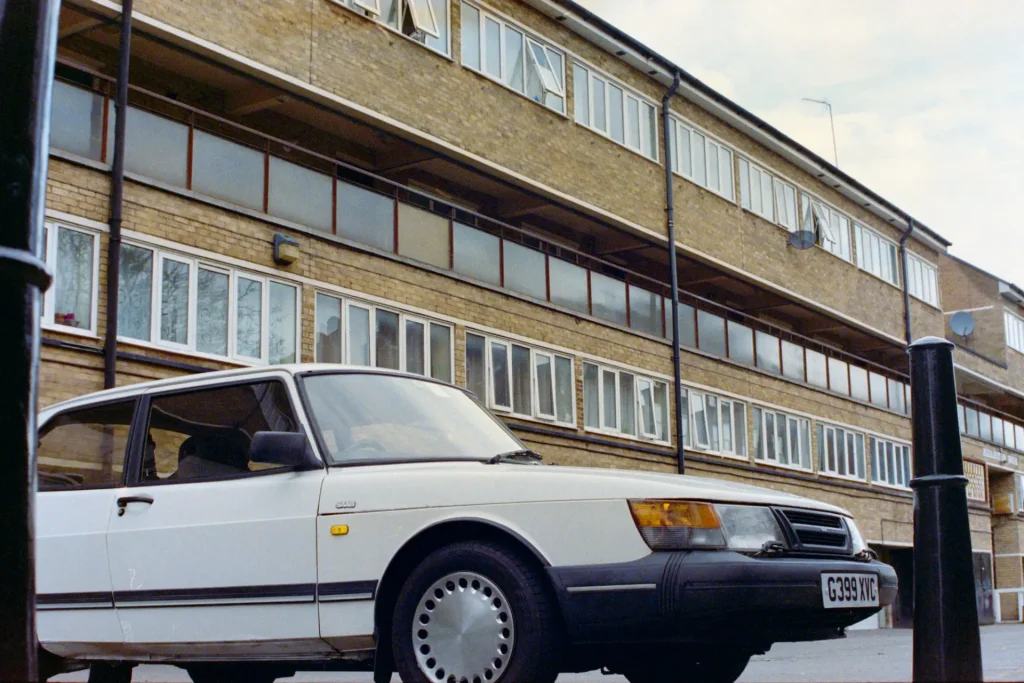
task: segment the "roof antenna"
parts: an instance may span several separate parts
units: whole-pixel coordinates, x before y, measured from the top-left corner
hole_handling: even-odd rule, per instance
[[[806,97],[801,100],[821,104],[828,108],[832,136],[834,156],[834,164],[838,169],[838,162],[837,149],[833,116],[832,105],[826,100],[822,99],[822,100],[807,98]]]

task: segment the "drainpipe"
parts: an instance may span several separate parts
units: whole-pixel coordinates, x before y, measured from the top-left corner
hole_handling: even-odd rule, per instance
[[[666,219],[672,305],[672,340],[674,383],[675,426],[677,447],[678,474],[685,474],[685,451],[683,437],[683,424],[681,372],[680,357],[678,271],[675,230],[674,209],[674,189],[672,171],[672,156],[670,126],[671,122],[669,103],[679,88],[681,77],[677,71],[671,86],[662,97],[662,124],[665,154],[666,202]]]
[[[133,0],[122,0],[122,7],[115,111],[116,115],[111,179],[107,282],[106,294],[107,320],[104,343],[104,389],[116,387],[117,366],[116,351],[118,329],[119,293],[119,282],[124,175],[125,137],[127,118],[127,101],[130,57],[131,23]]]
[[[899,246],[903,276],[903,283],[904,317],[906,342],[908,346],[912,343],[911,312],[910,305],[909,284],[907,275],[908,271],[908,259],[906,247],[906,243],[914,231],[914,223],[913,219],[907,216],[908,227],[900,239]]]

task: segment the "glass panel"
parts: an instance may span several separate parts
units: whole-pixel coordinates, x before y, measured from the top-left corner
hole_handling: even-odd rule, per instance
[[[776,454],[779,462],[786,465],[791,464],[790,454],[789,443],[789,433],[787,427],[787,422],[792,422],[794,421],[781,414],[775,414],[776,428]]]
[[[364,307],[348,306],[348,362],[353,365],[364,366],[371,366],[371,338],[370,311]]]
[[[228,356],[229,320],[229,274],[210,270],[200,267],[198,271],[197,286],[197,323],[196,346],[198,351],[223,356]]]
[[[619,373],[619,398],[621,421],[621,432],[632,435],[637,435],[637,417],[636,413],[637,397],[635,393],[635,377],[630,373]],[[647,394],[648,404],[643,406],[643,410],[651,409],[649,393]],[[646,424],[652,424],[653,420]],[[648,392],[650,391],[648,382]]]
[[[103,103],[103,96],[59,81],[54,81],[53,86],[50,127],[50,145],[55,148],[95,160],[100,160],[102,151]]]
[[[296,303],[297,299],[295,287],[275,282],[269,282],[269,289],[269,363],[274,364],[293,363],[297,361],[297,349],[296,340],[297,318]]]
[[[750,167],[749,162],[741,158],[739,162],[740,190],[740,203],[743,208],[750,209],[751,205],[750,174]]]
[[[850,365],[850,372],[851,396],[856,399],[867,401],[869,400],[868,381],[868,371],[862,368]]]
[[[187,184],[188,140],[188,126],[134,107],[129,107],[125,135],[125,170],[184,188]],[[116,117],[116,109],[112,103],[109,109],[110,120],[108,124],[107,161],[112,163]]]
[[[465,225],[455,222],[453,228],[453,253],[454,271],[495,285],[500,285],[500,241],[498,237]]]
[[[602,392],[602,426],[606,428],[616,429],[618,425],[617,416],[616,375],[613,371],[601,370]]]
[[[824,355],[812,350],[808,349],[806,351],[807,375],[807,381],[811,384],[824,388],[828,388],[828,379],[826,367],[826,358]]]
[[[443,217],[401,202],[398,206],[399,225],[398,230],[398,253],[446,270],[450,266],[449,221]]]
[[[714,191],[720,191],[719,158],[719,148],[717,144],[709,142],[707,146],[708,179],[708,188]]]
[[[653,381],[645,380],[638,381],[640,413],[640,430],[643,435],[648,436],[657,436],[659,432],[658,418],[656,412],[656,407],[659,405],[655,396]]]
[[[733,417],[734,433],[733,442],[736,455],[746,456],[747,452],[746,447],[747,434],[745,418],[745,405],[740,403],[733,403]]]
[[[768,412],[764,412],[764,421],[765,441],[767,446],[766,453],[766,459],[774,461],[777,461],[776,448],[775,417],[774,413]]]
[[[992,435],[991,416],[985,413],[979,413],[980,435],[980,439],[988,441],[992,441]]]
[[[527,415],[533,415],[530,351],[528,348],[517,345],[512,345],[512,379],[513,401],[513,411],[520,414]]]
[[[803,467],[803,454],[801,448],[799,437],[799,425],[801,421],[790,418],[788,421],[789,429],[789,440],[792,456],[791,464]]]
[[[337,235],[390,252],[394,252],[395,204],[393,199],[358,186],[338,181],[337,186]]]
[[[724,147],[719,147],[719,154],[720,190],[725,197],[731,201],[734,197],[735,185],[733,177],[732,153]]]
[[[783,376],[801,382],[805,381],[804,368],[804,351],[803,347],[788,341],[782,340],[782,350]]]
[[[750,364],[754,364],[754,352],[753,329],[732,321],[728,321],[727,329],[728,331],[728,341],[729,357],[734,360],[740,362]]]
[[[537,411],[538,415],[549,417],[554,416],[554,401],[552,377],[552,358],[546,354],[536,353],[534,361],[537,383]]]
[[[544,301],[547,297],[545,262],[545,254],[506,240],[503,245],[504,255],[504,267],[505,287]]]
[[[603,319],[623,325],[627,324],[626,305],[626,286],[624,282],[596,272],[591,272],[591,286],[592,308],[593,315]]]
[[[780,341],[777,337],[758,331],[756,334],[757,356],[757,367],[778,375],[781,371],[780,356]]]
[[[697,316],[699,349],[709,353],[724,357],[726,356],[725,321],[720,317],[698,309]]]
[[[706,141],[704,136],[693,131],[692,136],[693,158],[693,175],[695,182],[702,186],[706,186],[706,170],[705,149]]]
[[[327,232],[332,231],[332,185],[334,181],[330,176],[272,156],[270,162],[269,213],[276,216]]]
[[[593,85],[593,127],[603,131],[607,131],[606,102],[606,93],[605,82],[601,79],[594,77],[591,81]]]
[[[575,423],[575,405],[573,399],[573,365],[570,359],[558,356],[555,360],[555,385],[556,395],[555,399],[557,412],[556,417],[558,421],[566,423]]]
[[[1024,427],[1014,425],[1015,445],[1016,450],[1020,451],[1024,451]]]
[[[448,54],[449,49],[448,30],[449,32],[448,0],[430,0],[437,22],[438,36],[425,35],[425,41],[426,45],[437,51]]]
[[[705,410],[704,395],[693,393],[690,397],[690,404],[693,412],[693,416],[695,431],[694,435],[696,445],[703,448],[707,448],[709,441],[708,427]]]
[[[121,247],[121,258],[119,276],[118,336],[149,341],[151,334],[152,283],[153,271],[153,251],[125,244]]]
[[[832,357],[828,358],[829,381],[831,390],[842,394],[849,395],[849,387],[848,364]]]
[[[92,313],[94,281],[94,256],[95,240],[92,235],[74,230],[57,228],[57,252],[55,272],[55,309],[54,322],[59,325],[87,330],[92,328]],[[187,270],[185,282],[185,309],[187,313]]]
[[[690,134],[690,130],[681,126],[677,126],[678,146],[678,163],[680,171],[685,177],[692,177],[692,156]]]
[[[470,5],[463,3],[461,7],[461,17],[462,33],[461,37],[462,49],[462,61],[464,65],[476,70],[480,70],[481,66],[480,41],[480,15],[479,10]]]
[[[501,63],[501,25],[496,21],[488,17],[484,17],[484,71],[488,74],[498,79],[502,78]]]
[[[400,369],[399,314],[381,309],[376,309],[375,314],[375,367],[394,369]]]
[[[201,131],[197,129],[194,133],[193,168],[193,190],[253,209],[262,211],[264,190],[264,153]]]
[[[584,363],[583,367],[584,373],[584,426],[596,428],[600,426],[600,416],[598,378],[599,374],[599,370],[598,366]]]
[[[646,112],[647,128],[645,139],[643,143],[643,153],[650,158],[656,160],[658,155],[658,131],[657,116],[655,108],[644,103],[643,107]]]
[[[239,276],[236,283],[237,292],[236,315],[236,355],[252,358],[262,358],[262,316],[263,286],[262,282]]]
[[[587,126],[591,125],[590,116],[590,109],[589,76],[589,72],[577,64],[574,64],[573,72],[574,94],[574,109],[575,119],[577,122]]]
[[[612,84],[608,84],[608,91],[609,133],[612,139],[620,143],[624,143],[623,95],[623,90]]]
[[[721,401],[721,430],[722,452],[733,453],[733,437],[732,414],[732,403],[727,401]]]
[[[316,317],[317,329],[316,338],[315,361],[321,363],[341,363],[341,301],[337,298],[317,293],[316,298]]]
[[[430,327],[430,377],[446,382],[453,382],[452,361],[451,328],[431,322]]]
[[[762,437],[762,427],[763,413],[761,409],[756,407],[752,409],[752,421],[753,437],[755,449],[754,454],[755,459],[762,460],[765,458],[763,438]]]
[[[524,65],[523,34],[507,25],[504,27],[505,49],[505,82],[513,89],[519,92],[524,92],[525,87],[524,80]]]
[[[904,400],[905,394],[904,389],[904,385],[900,382],[891,379],[887,379],[889,394],[890,408],[901,413],[906,413]]]
[[[857,474],[858,478],[864,479],[866,473],[865,464],[864,437],[861,435],[855,435],[855,439],[854,441],[856,452],[856,456]]]
[[[692,306],[680,303],[678,309],[680,345],[694,347],[696,346],[696,333],[695,310]]]
[[[163,258],[162,263],[161,290],[161,317],[160,340],[183,345],[188,343],[190,272],[192,267],[187,263]],[[58,316],[60,313],[60,298],[58,294]]]
[[[655,430],[656,437],[660,440],[665,441],[669,441],[668,432],[668,389],[666,383],[656,382],[654,385],[654,408]],[[684,432],[686,427],[687,418],[684,418]]]
[[[466,387],[472,392],[483,402],[487,403],[486,364],[486,342],[484,337],[467,333],[466,338]]]
[[[560,259],[549,257],[548,262],[551,296],[551,302],[584,313],[589,313],[587,285],[587,272],[584,268]]]
[[[406,371],[418,375],[424,375],[426,371],[425,357],[426,353],[426,328],[424,323],[412,320],[406,320],[405,327],[405,345]]]
[[[626,125],[625,129],[627,146],[636,149],[640,149],[640,113],[639,109],[640,105],[636,99],[627,96],[626,101]]]
[[[775,207],[773,191],[773,178],[768,174],[761,171],[760,176],[761,199],[762,205],[762,215],[770,221],[775,221]]]
[[[887,393],[886,378],[871,371],[869,378],[871,397],[871,403],[878,406],[887,407],[888,403],[887,398]]]
[[[634,329],[661,337],[663,320],[662,309],[662,298],[654,293],[629,284],[630,326]]]
[[[511,408],[511,402],[509,378],[508,348],[505,344],[490,342],[491,356],[491,375],[493,394],[492,400],[495,406],[507,408]]]
[[[113,486],[121,484],[130,428],[135,408],[135,401],[122,402],[65,412],[50,420],[40,432],[37,453],[39,471],[38,486],[40,490],[73,489],[84,486]]]
[[[966,432],[969,436],[978,437],[979,435],[979,420],[978,411],[969,407],[965,407],[966,423]]]

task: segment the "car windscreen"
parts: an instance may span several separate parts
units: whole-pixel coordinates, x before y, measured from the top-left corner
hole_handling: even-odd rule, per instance
[[[447,459],[486,459],[501,453],[522,449],[523,445],[494,417],[467,393],[459,389],[426,380],[373,373],[344,372],[305,375],[301,383],[320,439],[334,464]]]

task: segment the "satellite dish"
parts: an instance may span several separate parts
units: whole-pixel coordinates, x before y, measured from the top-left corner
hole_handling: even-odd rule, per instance
[[[975,321],[973,316],[970,312],[964,311],[959,311],[952,315],[950,321],[950,327],[955,334],[961,337],[965,337],[971,334],[975,328]]]
[[[799,250],[805,250],[813,247],[816,243],[816,236],[814,232],[805,230],[801,230],[790,233],[786,244]]]

